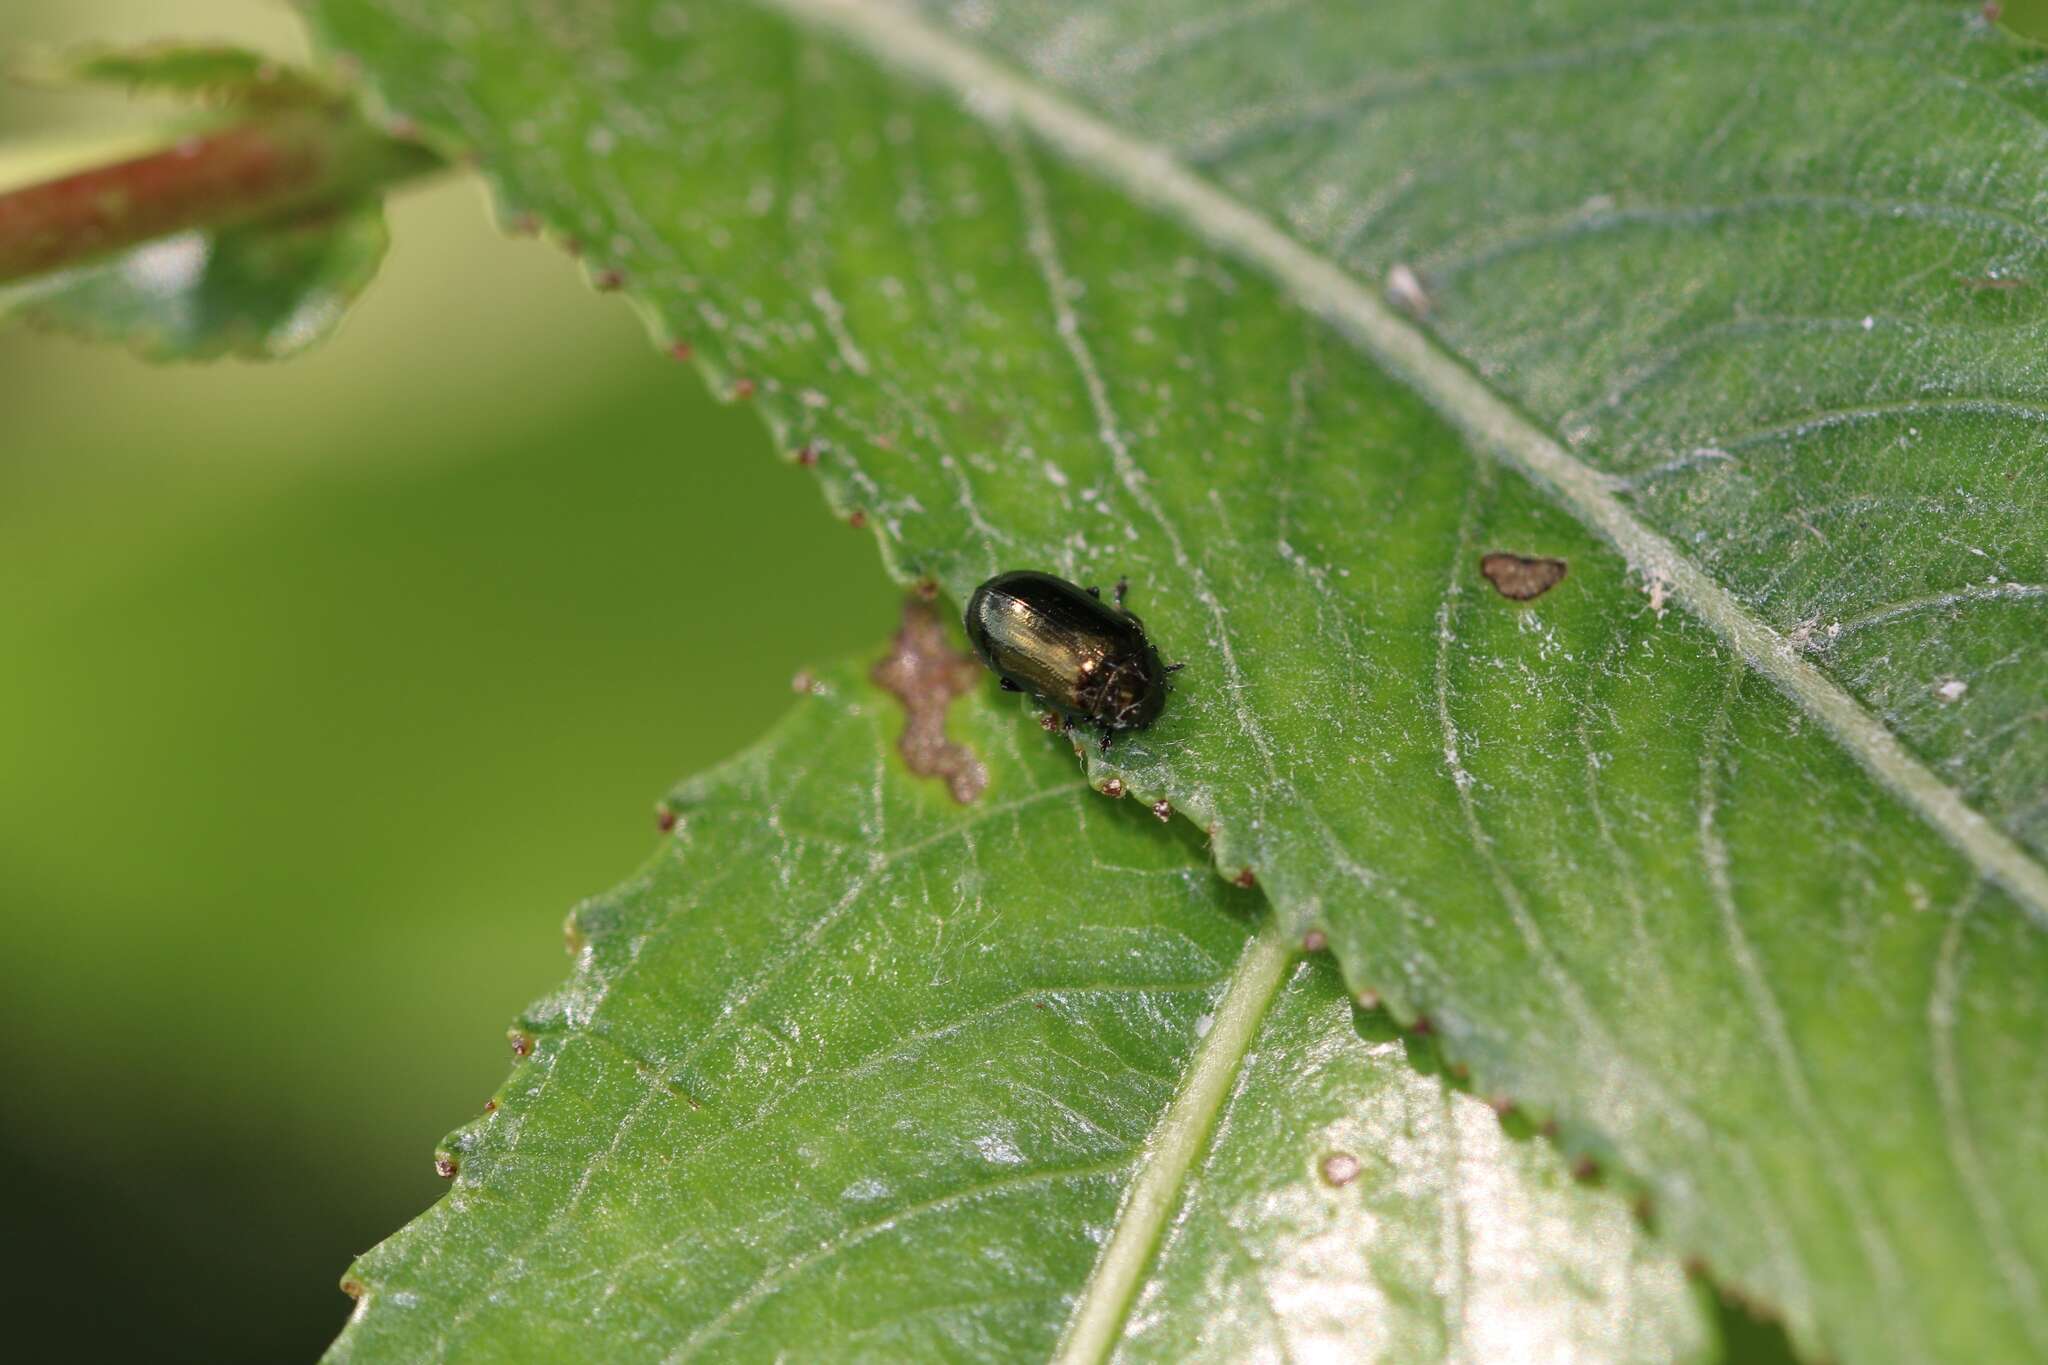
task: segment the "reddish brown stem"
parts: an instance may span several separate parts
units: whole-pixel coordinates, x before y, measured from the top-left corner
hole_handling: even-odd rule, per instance
[[[374,132],[341,110],[309,109],[267,113],[247,122],[190,136],[159,152],[0,195],[0,283],[76,265],[129,246],[192,228],[234,226],[343,200],[442,165],[429,151]]]

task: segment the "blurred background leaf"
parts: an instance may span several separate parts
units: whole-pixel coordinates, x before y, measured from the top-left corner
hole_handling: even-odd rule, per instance
[[[0,318],[13,313],[44,328],[103,342],[126,342],[151,361],[214,359],[227,354],[251,360],[292,357],[329,336],[374,278],[389,243],[382,202],[372,199],[317,210],[303,215],[215,231],[187,231],[72,270],[0,290]]]
[[[329,336],[374,276],[389,244],[382,204],[394,187],[448,169],[435,153],[377,122],[344,87],[328,85],[313,71],[249,49],[219,44],[161,41],[124,48],[100,43],[23,60],[23,78],[63,90],[102,85],[172,97],[171,103],[215,109],[207,115],[176,112],[151,115],[157,140],[137,155],[110,157],[91,146],[70,165],[10,184],[0,165],[0,320],[16,318],[95,341],[124,342],[151,360],[268,359],[293,355]]]
[[[649,848],[652,802],[674,777],[736,751],[786,707],[794,668],[883,638],[895,608],[869,542],[828,522],[808,478],[775,462],[751,413],[710,405],[686,370],[656,356],[626,309],[593,297],[558,251],[497,235],[472,184],[450,184],[393,201],[394,249],[381,279],[335,340],[288,366],[152,369],[121,353],[23,333],[0,334],[0,839],[0,1023],[9,1038],[9,1083],[0,1094],[0,1156],[15,1188],[8,1223],[23,1256],[7,1278],[19,1332],[57,1331],[67,1356],[164,1350],[216,1361],[309,1358],[334,1337],[349,1305],[334,1285],[347,1262],[444,1192],[431,1167],[434,1137],[469,1116],[505,1074],[505,1023],[562,975],[562,913]],[[296,58],[304,43],[290,14],[254,0],[31,0],[8,8],[9,44],[215,36]],[[8,180],[86,141],[119,148],[146,119],[121,96],[0,89]]]
[[[211,104],[261,107],[322,105],[347,97],[339,87],[310,71],[249,48],[220,43],[196,42],[167,38],[127,47],[98,43],[64,49],[22,69],[23,78],[61,88],[100,83],[139,94],[159,94]]]

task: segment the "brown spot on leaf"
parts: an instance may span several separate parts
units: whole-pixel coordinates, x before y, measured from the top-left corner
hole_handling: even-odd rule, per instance
[[[1480,571],[1504,597],[1517,601],[1529,601],[1541,596],[1566,577],[1567,567],[1565,560],[1547,557],[1533,557],[1497,551],[1486,554],[1480,561]]]
[[[1253,870],[1249,867],[1244,867],[1236,876],[1234,880],[1237,886],[1248,889],[1256,886],[1256,879]]]
[[[1420,1036],[1429,1036],[1433,1031],[1433,1026],[1428,1016],[1418,1014],[1409,1027],[1413,1034]]]
[[[1121,798],[1125,793],[1124,783],[1119,778],[1112,776],[1103,783],[1098,790],[1105,796],[1114,799]]]
[[[795,462],[804,467],[813,467],[818,463],[819,455],[815,446],[807,443],[795,451],[794,456]]]
[[[1355,1155],[1345,1152],[1333,1152],[1324,1156],[1320,1164],[1320,1173],[1324,1182],[1334,1187],[1342,1187],[1356,1178],[1362,1170],[1362,1163]]]
[[[1488,1103],[1498,1117],[1505,1118],[1515,1111],[1516,1106],[1513,1099],[1504,1095],[1497,1095],[1489,1099]]]
[[[744,377],[735,381],[731,390],[731,397],[735,400],[744,400],[750,398],[755,394],[757,386],[753,379]]]
[[[1062,718],[1052,712],[1043,712],[1039,717],[1041,728],[1050,733],[1057,733],[1065,728]]]
[[[661,805],[656,807],[656,823],[659,831],[665,833],[672,832],[677,824],[678,814],[674,809],[665,805]]]
[[[914,590],[919,599],[926,602],[936,601],[941,587],[934,578],[926,576],[918,579],[914,585]]]
[[[498,1107],[498,1102],[493,1098],[487,1100],[483,1107],[483,1112],[486,1114],[494,1113]]]
[[[1325,931],[1318,929],[1311,929],[1304,936],[1302,943],[1302,951],[1311,953],[1323,951],[1327,946],[1327,937]]]
[[[1162,798],[1151,805],[1151,812],[1157,819],[1163,823],[1170,821],[1173,814],[1173,810],[1168,799]]]
[[[912,600],[905,603],[901,625],[893,640],[890,652],[870,673],[874,682],[901,700],[907,717],[897,748],[912,773],[943,779],[955,800],[965,805],[978,797],[988,784],[986,768],[971,750],[946,738],[945,721],[952,699],[976,688],[983,676],[979,660],[952,649],[938,615],[928,605]]]
[[[340,1287],[343,1293],[352,1299],[361,1299],[367,1292],[367,1287],[360,1281],[353,1278],[346,1278],[341,1281]]]
[[[443,1156],[436,1158],[435,1167],[436,1174],[445,1180],[454,1178],[459,1170],[458,1163],[450,1157]]]
[[[686,341],[679,340],[672,343],[668,349],[669,356],[678,361],[688,361],[693,358],[694,352],[692,345]]]
[[[867,523],[867,515],[863,509],[856,509],[847,517],[847,525],[856,530],[864,528]]]
[[[594,279],[594,287],[601,292],[613,292],[623,287],[625,280],[623,272],[615,268],[608,268],[598,272]]]
[[[508,1039],[512,1051],[517,1058],[525,1058],[533,1053],[535,1042],[532,1036],[514,1028],[508,1032]]]

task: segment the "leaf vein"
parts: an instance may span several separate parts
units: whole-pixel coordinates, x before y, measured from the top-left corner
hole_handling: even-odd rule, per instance
[[[2048,869],[1963,799],[1864,707],[1714,578],[1620,501],[1609,477],[1587,466],[1346,270],[1308,247],[1235,198],[1181,166],[1165,148],[1134,138],[939,30],[891,0],[761,0],[800,20],[825,26],[898,68],[971,96],[970,107],[1002,129],[1022,126],[1081,166],[1118,184],[1140,202],[1179,219],[1219,248],[1261,268],[1310,312],[1321,317],[1418,393],[1480,450],[1534,479],[1585,526],[1610,541],[1636,570],[1705,623],[1741,659],[1822,724],[1857,761],[1917,811],[1961,853],[2007,889],[2037,924],[2048,926]]]

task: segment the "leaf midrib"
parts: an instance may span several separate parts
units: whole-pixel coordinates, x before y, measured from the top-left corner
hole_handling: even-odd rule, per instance
[[[1166,1227],[1182,1202],[1186,1177],[1204,1147],[1294,956],[1290,945],[1282,938],[1277,917],[1269,912],[1259,933],[1250,939],[1230,975],[1229,983],[1178,1093],[1150,1135],[1138,1170],[1120,1208],[1109,1240],[1083,1288],[1055,1360],[1061,1365],[1089,1365],[1110,1358]]]
[[[954,92],[972,114],[992,123],[1020,125],[1078,165],[1198,233],[1213,246],[1261,270],[1301,306],[1325,321],[1421,397],[1475,448],[1541,484],[1573,518],[1616,548],[1646,584],[1702,621],[1744,662],[1815,720],[1863,767],[1914,810],[1984,875],[2002,885],[2037,923],[2048,927],[2048,868],[1972,807],[1862,705],[1702,568],[1620,502],[1610,477],[1584,463],[1348,271],[1302,244],[1248,205],[1187,170],[1166,149],[1131,136],[931,24],[894,0],[758,0],[796,21],[838,34],[893,68]]]

